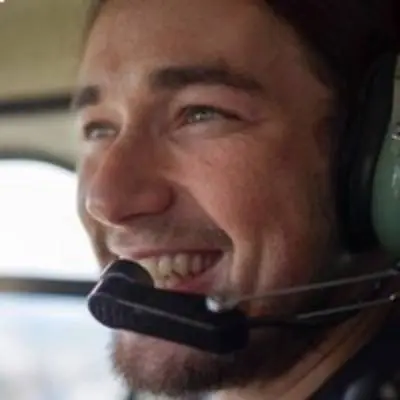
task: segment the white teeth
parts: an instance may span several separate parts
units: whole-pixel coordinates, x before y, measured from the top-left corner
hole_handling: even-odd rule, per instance
[[[173,275],[165,279],[164,287],[167,288],[172,288],[178,284],[179,282],[179,278]]]
[[[202,271],[203,267],[202,258],[200,255],[195,255],[193,258],[192,262],[192,266],[191,270],[192,274],[198,274]]]
[[[209,255],[180,253],[172,256],[165,256],[155,257],[139,260],[139,262],[152,276],[154,280],[163,280],[169,282],[171,278],[177,279],[192,275],[197,275],[213,265],[216,259],[214,255]]]
[[[188,275],[189,274],[191,259],[190,261],[190,256],[186,254],[179,254],[174,257],[173,264],[173,271],[179,275],[184,277]]]
[[[158,259],[158,270],[161,276],[166,277],[171,275],[173,271],[174,266],[173,264],[173,260],[171,257],[167,257],[163,256]]]

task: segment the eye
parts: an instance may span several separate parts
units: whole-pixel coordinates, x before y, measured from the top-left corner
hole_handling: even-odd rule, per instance
[[[115,136],[117,132],[116,128],[112,124],[105,122],[92,122],[87,124],[83,128],[83,136],[85,140],[101,140],[109,138]]]
[[[181,113],[181,118],[184,124],[194,124],[201,123],[218,120],[230,119],[236,120],[240,120],[239,116],[234,113],[214,107],[201,105],[194,106],[189,106],[184,108]]]

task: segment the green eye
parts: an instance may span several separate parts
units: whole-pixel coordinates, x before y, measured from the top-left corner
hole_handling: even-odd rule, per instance
[[[193,124],[206,122],[224,119],[239,119],[235,114],[209,106],[192,106],[184,109],[182,114],[185,124]]]
[[[187,118],[187,122],[190,123],[196,123],[206,121],[213,120],[221,116],[217,111],[209,108],[204,108],[206,107],[200,108],[199,106],[199,108],[191,110],[192,111],[188,112]]]
[[[83,130],[83,135],[86,140],[100,140],[108,138],[115,136],[116,132],[115,128],[109,124],[105,123],[98,122],[94,122],[86,125]]]

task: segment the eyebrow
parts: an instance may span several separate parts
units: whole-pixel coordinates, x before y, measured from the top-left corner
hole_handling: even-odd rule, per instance
[[[149,86],[152,91],[161,91],[166,90],[175,91],[184,89],[186,87],[194,85],[219,86],[224,86],[250,93],[261,93],[263,90],[261,83],[251,76],[234,70],[226,66],[214,66],[195,65],[189,66],[166,67],[152,72],[148,78]],[[72,104],[72,109],[77,110],[98,104],[101,99],[101,91],[100,86],[92,85],[78,89],[73,97]]]
[[[233,70],[230,67],[221,65],[214,66],[194,65],[195,66],[169,67],[155,71],[150,76],[150,87],[154,90],[178,90],[191,85],[208,85],[212,86],[216,85],[225,86],[249,92],[262,91],[262,86],[257,80],[250,76]]]

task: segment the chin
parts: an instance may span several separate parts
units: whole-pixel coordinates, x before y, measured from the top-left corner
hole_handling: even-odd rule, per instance
[[[113,362],[115,369],[123,378],[131,389],[141,392],[149,392],[156,395],[164,395],[176,397],[191,393],[203,392],[212,386],[215,378],[211,379],[210,373],[217,363],[219,357],[178,344],[129,332],[119,332],[114,335],[113,344]]]
[[[133,391],[173,397],[183,397],[189,395],[226,390],[276,378],[292,364],[304,350],[306,346],[314,344],[313,338],[299,340],[297,332],[268,329],[253,335],[246,349],[226,356],[219,356],[170,342],[133,333],[123,332],[114,333],[112,358],[115,370]]]

